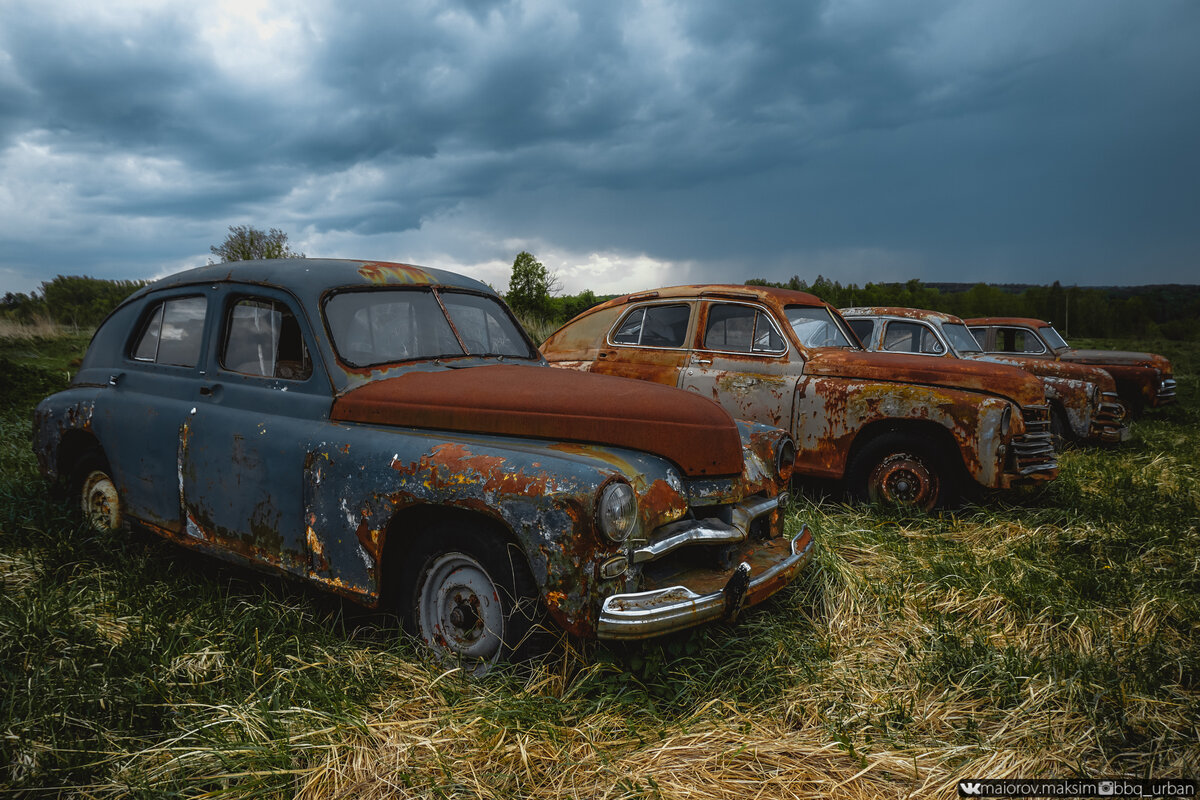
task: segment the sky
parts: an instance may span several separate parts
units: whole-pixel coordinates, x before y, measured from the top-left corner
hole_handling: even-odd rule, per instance
[[[306,255],[398,261],[459,271],[505,290],[515,254],[527,249],[557,275],[564,292],[623,293],[682,283],[825,277],[843,284],[907,280],[1090,285],[1200,282],[1200,5],[1190,0],[914,0],[602,2],[454,0],[235,0],[174,2],[0,0],[0,292],[28,292],[59,274],[142,280],[205,264],[233,225],[278,228]]]

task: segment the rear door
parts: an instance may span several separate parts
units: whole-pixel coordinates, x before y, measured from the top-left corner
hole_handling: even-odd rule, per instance
[[[688,358],[688,344],[691,338],[695,300],[636,304],[620,316],[617,323],[608,333],[604,346],[599,349],[592,367],[592,372],[633,378],[677,387]]]

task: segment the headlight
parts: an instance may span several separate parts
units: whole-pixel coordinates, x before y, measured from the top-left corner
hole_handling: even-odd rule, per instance
[[[613,479],[602,487],[597,504],[597,523],[604,536],[615,542],[620,542],[626,539],[634,529],[637,519],[637,501],[633,488],[622,479]]]
[[[1011,434],[1011,429],[1012,405],[1010,404],[1005,406],[1000,423],[1001,433],[1006,436]]]
[[[776,467],[778,476],[782,478],[790,478],[796,460],[797,452],[795,444],[793,440],[788,434],[781,438],[776,447]]]
[[[1091,388],[1091,397],[1093,405],[1099,405],[1102,398],[1102,394],[1099,385],[1094,383],[1090,384]]]

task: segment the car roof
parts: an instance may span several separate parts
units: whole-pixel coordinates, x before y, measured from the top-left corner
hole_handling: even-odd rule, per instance
[[[1034,318],[1012,317],[987,317],[985,318],[974,318],[963,320],[969,325],[981,326],[988,325],[1013,325],[1031,327],[1037,327],[1050,326],[1048,322]]]
[[[698,284],[666,287],[653,290],[619,296],[599,305],[596,309],[608,308],[642,300],[702,297],[755,300],[780,305],[790,305],[828,306],[829,305],[814,295],[804,292],[767,286],[724,284]]]
[[[130,299],[163,289],[193,285],[207,285],[225,282],[247,283],[289,290],[303,299],[317,298],[327,289],[381,286],[434,286],[456,288],[495,294],[489,286],[477,280],[449,271],[393,262],[311,258],[290,258],[216,263],[180,272],[155,281],[137,292]]]
[[[884,316],[920,320],[935,320],[945,323],[959,323],[963,321],[958,317],[947,313],[930,310],[901,307],[853,307],[840,310],[845,317],[864,316]]]

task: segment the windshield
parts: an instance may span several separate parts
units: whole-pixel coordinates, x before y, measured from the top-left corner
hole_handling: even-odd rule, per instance
[[[1060,334],[1051,326],[1039,327],[1039,332],[1044,340],[1052,350],[1068,349],[1069,346]]]
[[[452,328],[433,289],[381,289],[337,293],[326,302],[324,312],[335,350],[343,360],[355,366],[371,366],[400,361],[471,355],[532,358],[536,356],[502,304],[495,298],[463,292],[441,292],[440,297],[453,323]]]
[[[822,347],[855,347],[829,310],[823,307],[789,305],[785,307],[785,313],[789,323],[802,345],[813,348]]]
[[[979,353],[983,352],[977,341],[964,324],[958,323],[944,323],[941,327],[944,335],[957,353]]]

